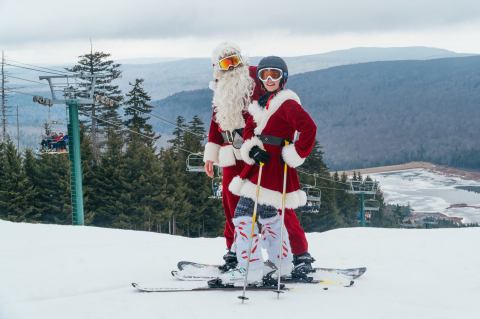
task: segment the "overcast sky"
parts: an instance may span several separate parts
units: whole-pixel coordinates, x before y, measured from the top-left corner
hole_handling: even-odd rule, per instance
[[[110,52],[115,59],[142,57],[188,57],[209,56],[213,48],[221,41],[228,40],[237,42],[250,56],[272,54],[286,56],[312,54],[360,46],[430,46],[448,49],[459,52],[480,53],[480,0],[420,0],[416,1],[400,0],[245,0],[237,1],[202,0],[137,0],[133,1],[95,0],[72,1],[68,0],[0,0],[0,49],[4,49],[9,58],[32,63],[69,63],[90,49],[89,37],[93,40],[94,49]]]

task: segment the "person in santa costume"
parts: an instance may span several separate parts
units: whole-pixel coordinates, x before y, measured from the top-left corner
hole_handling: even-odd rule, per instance
[[[227,270],[236,266],[236,255],[232,245],[234,241],[234,226],[232,220],[239,198],[228,190],[228,186],[232,179],[242,171],[244,163],[241,159],[240,150],[243,140],[242,136],[246,121],[249,116],[247,109],[251,99],[258,99],[263,93],[260,85],[255,85],[256,67],[248,66],[245,59],[242,55],[240,49],[236,44],[225,42],[216,47],[212,54],[213,76],[214,80],[210,84],[210,88],[214,91],[212,104],[213,110],[208,136],[208,140],[204,150],[205,173],[210,177],[214,176],[214,163],[222,168],[222,202],[226,219],[224,231],[224,236],[226,240],[227,252],[224,256],[225,264],[221,266],[221,270]]]
[[[298,174],[295,168],[301,165],[314,147],[316,132],[316,125],[310,116],[302,107],[299,97],[292,91],[284,88],[288,77],[288,67],[282,58],[270,55],[260,61],[257,70],[257,78],[261,80],[266,92],[258,101],[253,101],[247,109],[250,114],[243,132],[244,141],[240,153],[245,164],[239,175],[233,178],[228,189],[234,194],[240,196],[235,212],[233,222],[235,226],[235,242],[237,253],[238,266],[221,275],[222,281],[226,283],[243,282],[249,262],[248,283],[260,282],[265,273],[260,247],[267,249],[269,258],[281,272],[281,276],[289,274],[294,267],[289,237],[281,223],[282,199],[284,176],[284,165],[287,165],[285,202],[286,214],[294,214],[293,209],[304,206],[307,200],[305,192],[300,189]],[[261,225],[261,237],[258,229],[254,224],[252,236],[252,216],[256,200],[258,220]],[[258,194],[257,185],[260,169],[260,162],[263,167]],[[292,219],[291,215],[286,219]]]
[[[246,121],[251,117],[247,108],[251,101],[257,100],[267,92],[257,77],[257,67],[248,65],[238,46],[232,43],[223,42],[213,51],[212,60],[214,81],[211,82],[210,87],[214,92],[212,104],[213,110],[207,142],[204,152],[205,172],[211,178],[214,174],[213,167],[214,163],[222,168],[222,202],[226,219],[224,231],[226,242],[227,252],[224,256],[225,264],[220,268],[225,271],[236,267],[237,259],[235,251],[232,247],[235,235],[233,221],[234,212],[240,197],[228,191],[228,186],[234,177],[240,174],[245,164],[241,158],[240,150],[243,140],[242,136]],[[308,253],[308,244],[303,230],[293,210],[287,210],[285,223],[289,233],[295,262],[311,270],[311,264],[314,260]]]

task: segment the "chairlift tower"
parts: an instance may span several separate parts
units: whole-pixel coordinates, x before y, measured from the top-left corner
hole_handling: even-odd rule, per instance
[[[82,180],[80,141],[79,107],[83,105],[93,105],[95,101],[107,104],[117,103],[116,102],[104,96],[95,96],[94,92],[96,79],[103,75],[93,75],[79,74],[77,75],[64,75],[40,76],[39,79],[48,81],[50,88],[52,99],[49,99],[38,96],[33,97],[34,102],[50,106],[54,104],[66,104],[68,108],[69,120],[68,126],[69,144],[69,157],[71,164],[71,190],[72,212],[72,225],[84,225],[83,187]],[[58,79],[63,79],[68,80],[77,78],[90,78],[92,83],[88,96],[84,98],[79,96],[79,91],[74,87],[70,85],[63,89],[63,98],[57,98],[53,80]]]
[[[365,218],[365,212],[366,208],[365,203],[365,195],[376,195],[378,188],[378,181],[360,181],[350,180],[349,182],[351,189],[346,192],[356,195],[359,195],[360,199],[360,222],[361,226],[365,226],[366,223]]]

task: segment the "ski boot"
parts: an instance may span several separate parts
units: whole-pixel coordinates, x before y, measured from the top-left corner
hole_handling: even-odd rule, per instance
[[[222,286],[241,286],[245,283],[246,269],[242,267],[236,267],[238,268],[231,269],[221,274],[218,278],[210,280],[208,283],[211,288],[213,285]],[[248,286],[261,286],[263,277],[263,269],[249,269],[248,280],[247,279]]]
[[[217,268],[223,273],[236,268],[238,264],[236,253],[229,250],[228,250],[226,254],[223,257],[225,263]]]
[[[312,264],[315,260],[307,251],[306,253],[299,255],[294,255],[293,257],[293,261],[294,267],[291,273],[292,277],[292,278],[299,279],[306,278],[308,273],[311,273],[315,271],[313,267],[312,268]]]

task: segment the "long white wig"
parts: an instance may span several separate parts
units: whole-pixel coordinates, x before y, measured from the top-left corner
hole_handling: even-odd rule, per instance
[[[216,121],[222,130],[232,130],[244,127],[245,124],[242,112],[248,108],[255,84],[253,80],[250,76],[246,57],[242,56],[239,47],[233,43],[223,42],[214,51],[212,55],[213,73],[215,83],[214,87],[213,106],[216,113]],[[224,71],[220,70],[218,66],[218,61],[223,58],[233,54],[237,54],[242,57],[242,64],[232,70]]]

